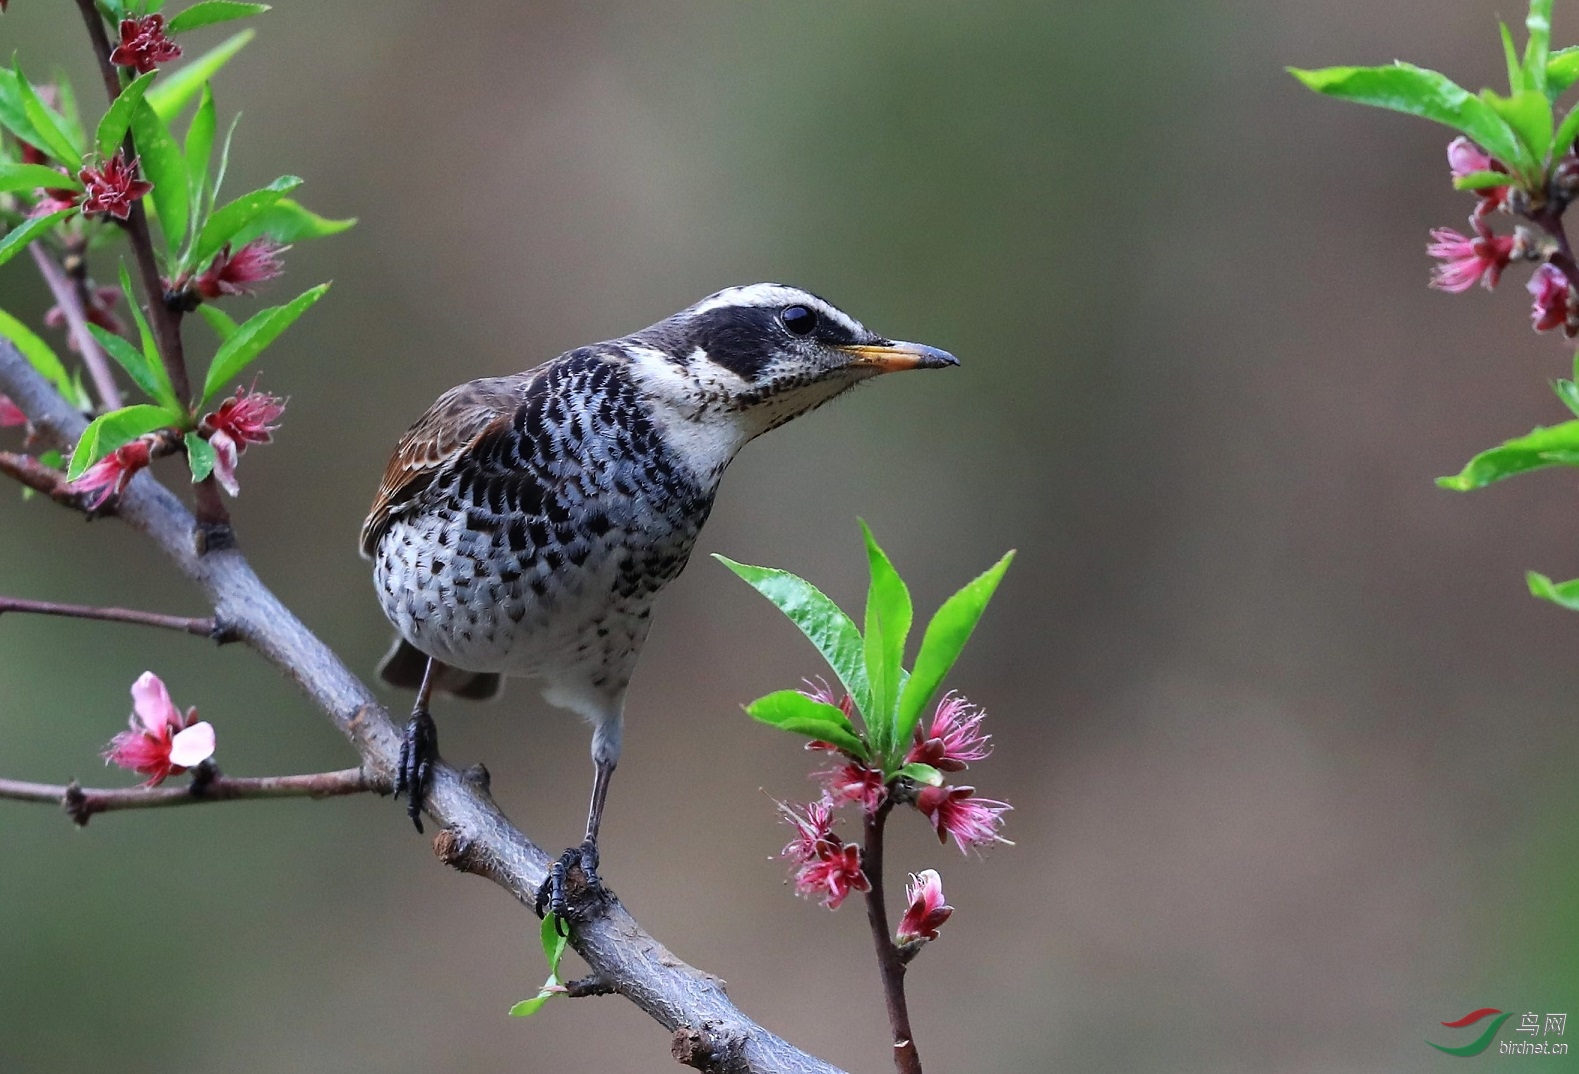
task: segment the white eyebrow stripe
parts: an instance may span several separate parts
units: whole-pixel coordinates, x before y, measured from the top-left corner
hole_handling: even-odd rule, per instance
[[[821,315],[842,325],[855,336],[867,333],[864,326],[841,310],[801,289],[775,283],[759,283],[725,289],[695,304],[686,312],[693,317],[719,308],[749,306],[770,306],[800,304],[813,308]]]

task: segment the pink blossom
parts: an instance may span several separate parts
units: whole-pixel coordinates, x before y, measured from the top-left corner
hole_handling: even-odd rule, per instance
[[[837,805],[847,802],[859,802],[867,813],[876,812],[888,795],[882,770],[871,768],[859,761],[853,760],[828,770],[813,774],[822,781],[826,792]]]
[[[834,804],[826,798],[799,811],[783,803],[779,807],[785,821],[795,829],[795,835],[781,852],[780,857],[795,863],[793,879],[797,893],[803,896],[821,896],[828,909],[836,909],[851,891],[869,891],[870,884],[862,869],[859,847],[845,843],[831,831]]]
[[[193,281],[193,288],[203,299],[211,301],[225,295],[245,295],[253,293],[253,285],[273,279],[281,275],[283,270],[279,255],[289,249],[266,237],[251,241],[232,255],[230,245],[226,244],[207,269]]]
[[[822,844],[837,844],[840,840],[832,833],[833,813],[833,803],[825,798],[819,802],[809,803],[801,813],[782,802],[778,803],[783,819],[795,830],[795,835],[779,854],[781,858],[803,864],[813,861],[822,855]]]
[[[1434,241],[1427,249],[1428,254],[1442,262],[1434,270],[1430,286],[1446,291],[1456,293],[1468,290],[1478,281],[1488,289],[1494,288],[1503,270],[1512,259],[1516,239],[1510,236],[1497,236],[1476,219],[1477,236],[1473,239],[1449,228],[1432,229],[1431,234]]]
[[[859,847],[849,844],[840,844],[825,857],[805,865],[797,870],[794,880],[797,893],[804,896],[822,896],[823,904],[830,910],[837,909],[851,891],[868,892],[871,884],[861,868]]]
[[[1579,324],[1570,324],[1570,317],[1575,311],[1575,298],[1567,278],[1561,270],[1549,263],[1540,265],[1527,283],[1527,289],[1533,297],[1532,322],[1535,331],[1542,332],[1561,327],[1567,336],[1572,337],[1579,331]]]
[[[191,708],[183,715],[173,702],[163,681],[150,671],[141,675],[131,689],[135,707],[127,730],[115,735],[103,755],[106,761],[149,777],[144,786],[156,786],[170,775],[179,774],[211,757],[214,752],[216,739],[212,724],[196,721],[196,708]]]
[[[204,416],[198,429],[206,435],[215,453],[214,476],[233,497],[239,493],[235,470],[240,454],[244,452],[249,444],[270,442],[278,420],[285,408],[284,401],[271,394],[241,389],[236,395],[226,399],[216,411]]]
[[[203,417],[199,428],[206,432],[223,432],[232,439],[241,451],[250,443],[266,443],[272,441],[272,434],[277,428],[276,422],[284,412],[285,401],[271,394],[243,388],[223,402],[217,410]]]
[[[938,938],[938,930],[952,914],[953,908],[945,904],[940,875],[931,869],[912,875],[906,890],[908,906],[898,928],[895,941],[901,945],[921,940],[934,940]]]
[[[126,161],[122,150],[117,150],[100,168],[84,165],[77,175],[85,188],[81,209],[84,215],[108,214],[122,220],[127,220],[133,202],[149,193],[153,188],[153,184],[137,177],[138,160]]]
[[[1461,135],[1454,139],[1447,148],[1447,156],[1452,177],[1458,179],[1475,173],[1492,171],[1505,172],[1505,168],[1477,145]],[[1474,191],[1482,202],[1477,212],[1484,212],[1501,205],[1505,200],[1510,188],[1506,186],[1497,186]]]
[[[981,733],[980,726],[987,713],[952,691],[941,700],[925,733],[919,724],[916,731],[916,742],[906,757],[906,763],[918,762],[930,765],[942,771],[953,772],[965,769],[970,762],[984,759],[991,754],[990,735]]]
[[[973,786],[923,786],[917,793],[916,806],[932,823],[941,843],[952,836],[963,853],[973,847],[982,847],[997,842],[1007,842],[997,832],[1004,822],[1002,814],[1012,808],[1007,803],[976,797]]]
[[[122,493],[133,476],[149,464],[151,456],[150,443],[145,439],[139,438],[111,452],[85,470],[69,487],[77,493],[100,492],[88,505],[95,510],[101,507],[112,497]]]
[[[111,54],[110,59],[114,65],[134,67],[140,74],[152,71],[159,65],[179,57],[182,51],[179,45],[166,35],[164,17],[158,13],[138,18],[123,19],[119,25],[120,39],[118,46]]]
[[[26,414],[7,396],[0,394],[0,427],[27,425],[28,421]]]

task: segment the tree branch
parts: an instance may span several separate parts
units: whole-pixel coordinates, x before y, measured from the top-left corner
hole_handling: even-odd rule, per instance
[[[181,617],[121,608],[77,605],[0,596],[0,615],[10,612],[37,614],[125,623],[180,631],[214,640],[221,644],[235,640],[234,634],[212,617]]]
[[[58,803],[78,826],[85,826],[93,814],[119,810],[156,808],[235,800],[296,797],[324,798],[374,791],[381,794],[389,793],[388,783],[372,779],[360,767],[329,772],[271,777],[230,777],[217,773],[205,778],[197,777],[186,785],[103,789],[83,788],[74,781],[65,785],[50,785],[0,778],[0,799]]]
[[[907,961],[893,941],[887,918],[883,881],[884,833],[886,819],[894,804],[891,795],[874,811],[864,813],[864,836],[862,852],[862,868],[870,884],[865,899],[892,1033],[894,1063],[900,1074],[922,1074],[922,1069],[910,1025],[904,983]]]
[[[35,242],[29,246],[29,251],[63,315],[72,338],[105,407],[110,410],[120,409],[124,404],[118,387],[109,369],[107,358],[88,328],[82,291],[54,261],[41,243]]]
[[[161,356],[175,394],[185,404],[193,398],[185,362],[181,330],[182,313],[167,302],[143,202],[138,199],[132,201],[125,225],[148,301],[148,311]],[[233,540],[228,513],[220,496],[217,482],[212,475],[194,485],[194,498],[203,536],[202,550],[215,550],[229,545]],[[110,59],[112,49],[103,20],[93,0],[76,0],[86,24],[109,101],[112,105],[121,92],[120,78]],[[137,159],[132,132],[128,130],[123,143],[123,151],[129,165]]]
[[[120,501],[116,516],[161,547],[182,574],[204,591],[219,620],[231,626],[239,638],[286,674],[356,747],[370,776],[387,781],[399,756],[400,734],[386,710],[366,686],[272,594],[235,547],[199,553],[197,521],[171,493],[145,470],[134,477]],[[602,913],[575,928],[570,942],[596,974],[674,1034],[674,1049],[678,1055],[681,1039],[702,1041],[686,1061],[700,1069],[733,1074],[839,1074],[836,1068],[796,1048],[752,1021],[727,998],[721,981],[681,961],[639,925],[612,895]],[[531,908],[551,860],[496,808],[481,778],[465,778],[449,765],[438,764],[426,810],[443,828],[433,845],[452,865],[491,879],[524,906]],[[64,447],[78,438],[86,423],[9,344],[0,340],[0,387],[30,418],[39,434]]]

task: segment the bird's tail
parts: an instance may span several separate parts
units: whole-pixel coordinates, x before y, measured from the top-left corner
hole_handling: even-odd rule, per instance
[[[379,665],[378,674],[386,682],[399,688],[419,690],[429,657],[401,638],[397,638]],[[502,688],[502,677],[496,673],[468,672],[439,663],[434,686],[435,690],[448,692],[465,699],[486,700],[497,696]]]

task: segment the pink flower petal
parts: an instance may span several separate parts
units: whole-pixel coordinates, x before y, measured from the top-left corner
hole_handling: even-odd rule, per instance
[[[177,733],[171,741],[169,757],[172,764],[185,768],[191,768],[208,759],[215,752],[216,740],[214,728],[207,721],[200,721]]]
[[[149,733],[161,737],[168,727],[173,730],[182,726],[183,718],[171,699],[166,686],[159,677],[150,671],[145,671],[131,687],[136,716]]]

